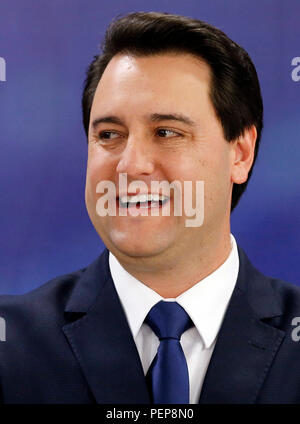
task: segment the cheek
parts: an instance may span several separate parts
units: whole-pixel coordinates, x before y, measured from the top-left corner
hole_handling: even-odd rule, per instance
[[[173,175],[177,176],[179,180],[184,181],[202,181],[207,179],[210,175],[211,171],[213,168],[213,161],[206,155],[202,152],[199,153],[194,151],[190,154],[185,156],[181,156],[173,168]]]
[[[87,167],[87,178],[91,184],[96,185],[99,181],[106,180],[111,180],[113,173],[114,165],[107,155],[105,155],[105,152],[95,151],[91,150],[89,153]]]
[[[204,181],[204,194],[206,205],[209,209],[220,203],[224,204],[225,199],[230,193],[230,168],[229,151],[228,147],[225,143],[225,141],[221,140],[224,144],[220,146],[220,142],[216,143],[211,142],[209,146],[203,148],[199,151],[195,152],[179,164],[175,175],[181,175],[181,180],[188,180],[193,181],[193,190],[195,190],[195,181]]]
[[[228,200],[230,196],[231,185],[230,172],[230,163],[228,151],[225,147],[224,151],[220,151],[209,161],[207,166],[206,173],[207,178],[205,191],[206,199],[210,204],[213,209],[217,208],[223,209],[227,207]]]
[[[114,181],[113,164],[111,164],[109,160],[105,159],[104,155],[94,154],[89,154],[86,175],[86,191],[85,189],[86,203],[94,205],[100,195],[95,191],[97,186],[100,181]]]

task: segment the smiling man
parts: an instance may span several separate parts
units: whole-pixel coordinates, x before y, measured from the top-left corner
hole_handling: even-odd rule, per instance
[[[164,52],[155,55],[139,57],[121,53],[114,56],[106,68],[97,87],[92,104],[88,140],[88,157],[86,195],[86,203],[90,218],[104,243],[126,269],[131,274],[164,297],[176,297],[214,271],[226,260],[230,252],[230,226],[229,224],[232,184],[245,182],[253,160],[256,132],[254,125],[232,144],[225,141],[221,124],[216,115],[209,96],[210,72],[208,65],[191,54]],[[170,216],[150,216],[132,216],[129,209],[127,216],[97,216],[95,205],[98,197],[95,189],[100,179],[115,182],[117,195],[119,174],[127,174],[128,184],[137,180],[144,182],[150,191],[152,181],[191,181],[195,187],[195,181],[205,181],[204,211],[205,221],[199,228],[185,227],[186,216],[174,216],[173,197],[170,197]]]
[[[293,336],[295,317],[300,316],[300,293],[297,287],[282,281],[266,277],[254,268],[230,231],[230,216],[246,187],[257,155],[263,123],[263,108],[259,84],[254,66],[246,52],[219,30],[201,21],[174,15],[142,12],[127,15],[113,22],[107,31],[102,53],[95,57],[88,70],[82,100],[84,125],[88,143],[88,156],[85,200],[90,219],[107,249],[87,268],[57,278],[26,295],[0,298],[0,311],[7,325],[7,341],[1,344],[1,390],[3,403],[159,403],[163,404],[196,403],[300,403],[299,345]],[[191,212],[201,213],[200,224],[186,225]]]

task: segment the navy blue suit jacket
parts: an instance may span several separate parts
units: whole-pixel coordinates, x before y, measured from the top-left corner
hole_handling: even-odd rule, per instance
[[[24,295],[0,296],[0,316],[6,320],[6,341],[0,342],[0,394],[3,403],[150,403],[142,367],[137,350],[110,274],[108,262],[108,250],[106,250],[89,266],[81,270],[59,277]],[[231,298],[205,378],[199,403],[300,403],[300,344],[292,339],[292,319],[300,314],[300,289],[294,285],[264,276],[252,266],[242,249],[238,247],[240,262],[240,268],[237,283]]]

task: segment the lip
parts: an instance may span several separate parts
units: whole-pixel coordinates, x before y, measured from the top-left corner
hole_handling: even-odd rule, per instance
[[[133,196],[146,194],[148,195],[152,194],[153,195],[161,195],[169,198],[171,197],[166,194],[157,192],[136,192],[134,193],[130,192],[127,192],[123,193],[118,193],[116,196],[117,199],[119,199],[119,197],[126,196]]]
[[[120,206],[119,197],[117,197],[116,200],[116,205],[119,211],[120,210],[126,210],[130,212],[131,211],[141,211],[146,210],[161,209],[163,208],[170,203],[170,196],[163,204],[160,202],[157,204],[159,205],[151,205],[150,201],[147,207],[140,207],[140,205],[134,204],[132,206],[126,207],[122,207]]]

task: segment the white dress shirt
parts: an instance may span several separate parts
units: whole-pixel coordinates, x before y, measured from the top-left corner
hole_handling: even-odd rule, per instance
[[[231,233],[231,251],[225,262],[215,271],[186,291],[174,299],[166,299],[128,273],[121,265],[113,254],[109,251],[109,265],[113,281],[138,350],[145,376],[155,356],[159,345],[159,340],[151,329],[144,321],[151,308],[161,300],[178,302],[189,315],[195,325],[184,333],[181,338],[181,343],[186,359],[189,373],[190,395],[190,404],[198,403],[205,375],[228,304],[237,280],[239,265],[239,258],[235,239]]]

